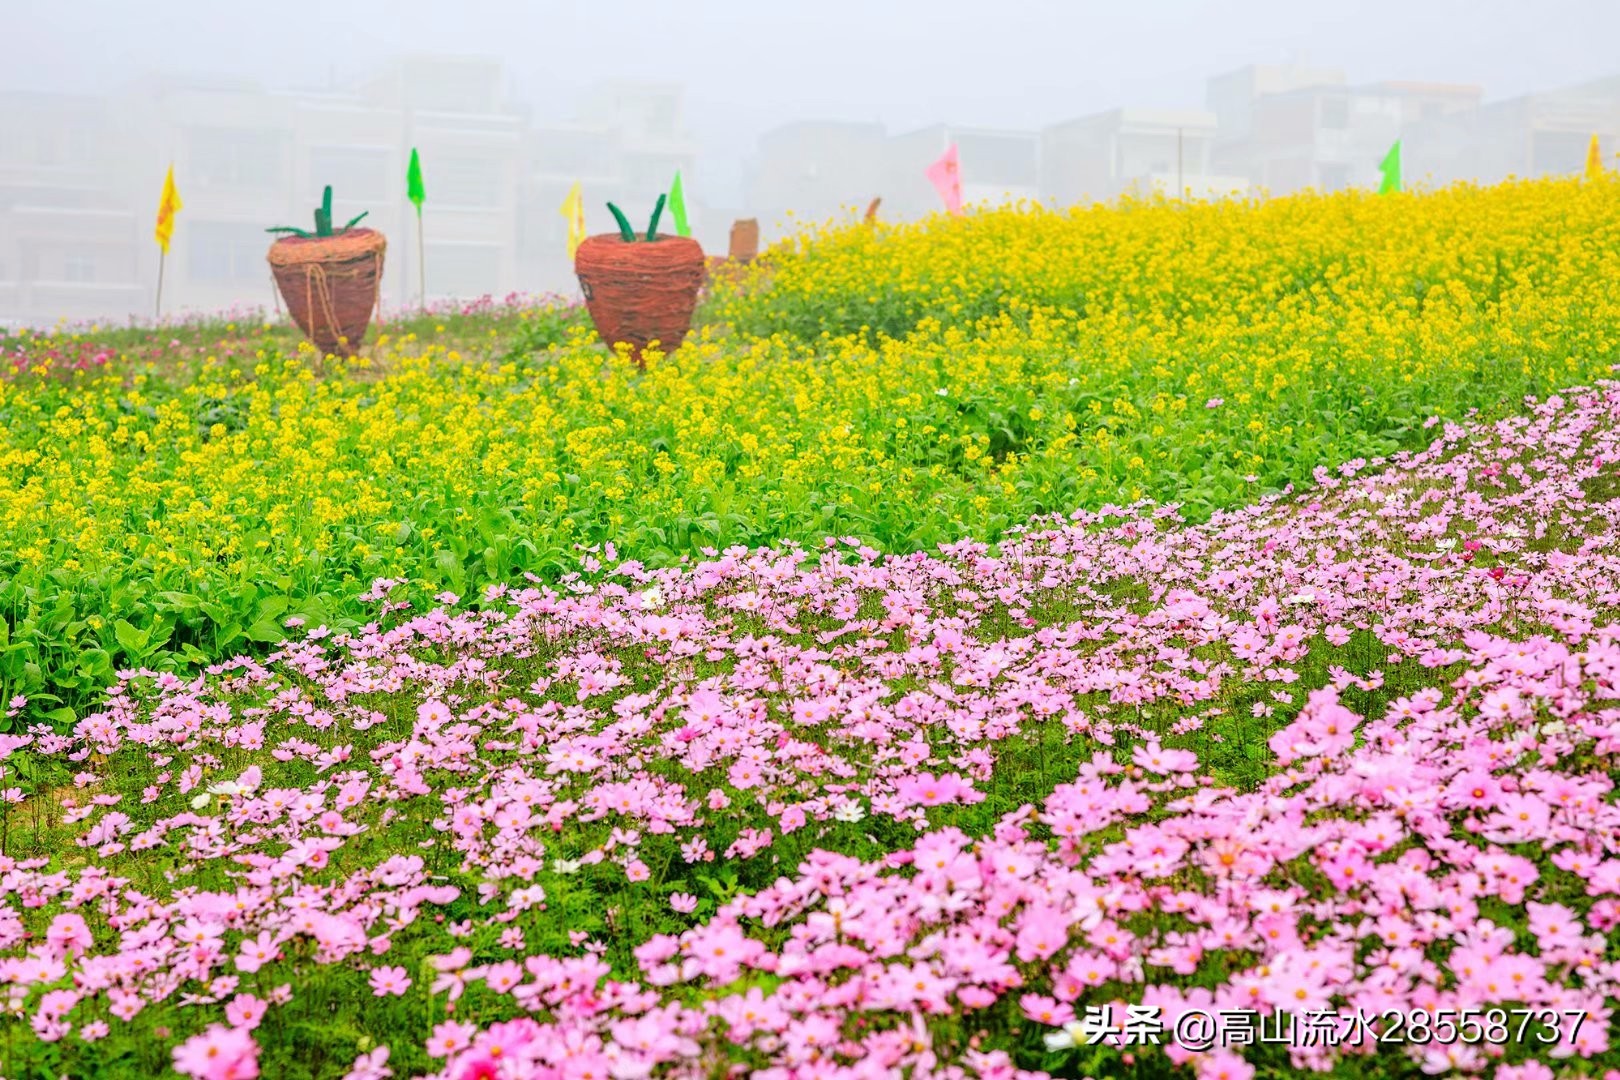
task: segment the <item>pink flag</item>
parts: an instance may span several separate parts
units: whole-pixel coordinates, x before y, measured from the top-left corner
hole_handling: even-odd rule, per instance
[[[948,211],[953,214],[961,212],[962,194],[957,145],[953,142],[939,159],[928,167],[926,175],[939,193]]]

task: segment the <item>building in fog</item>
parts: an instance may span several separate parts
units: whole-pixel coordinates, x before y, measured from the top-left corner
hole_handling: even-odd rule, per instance
[[[926,169],[953,143],[957,144],[964,205],[987,202],[992,205],[1039,198],[1039,137],[1035,132],[938,124],[890,138],[887,149],[882,211],[887,218],[913,219],[941,209],[940,196],[926,177]]]
[[[802,121],[773,129],[761,137],[746,188],[746,202],[753,216],[758,216],[767,235],[778,235],[793,222],[823,222],[849,212],[852,207],[862,211],[872,198],[886,194],[888,135],[882,124],[866,122]]]
[[[1410,176],[1432,175],[1437,182],[1467,177],[1486,184],[1512,177],[1535,177],[1582,172],[1591,136],[1598,135],[1612,169],[1615,164],[1613,152],[1620,144],[1620,76],[1425,117],[1409,129],[1403,148],[1421,169],[1407,169]]]
[[[561,202],[575,180],[583,184],[592,231],[612,228],[604,203],[617,200],[635,218],[644,218],[679,167],[691,183],[696,147],[682,126],[680,87],[616,83],[598,89],[572,124],[537,127],[508,99],[502,66],[482,59],[420,57],[403,60],[355,88],[322,91],[269,89],[245,80],[146,79],[114,98],[13,94],[0,98],[0,320],[39,324],[150,312],[155,299],[159,255],[151,232],[164,172],[172,161],[182,202],[165,271],[164,308],[168,312],[246,307],[273,309],[279,302],[265,259],[273,224],[310,228],[325,184],[334,188],[334,219],[341,223],[359,214],[390,238],[381,300],[390,306],[415,304],[419,295],[417,217],[404,192],[410,149],[421,154],[426,194],[423,243],[427,298],[472,298],[511,291],[572,288]],[[723,225],[703,219],[704,202],[688,195],[694,225],[723,237]]]
[[[1125,192],[1175,194],[1178,190],[1201,195],[1212,190],[1224,194],[1244,184],[1212,174],[1211,155],[1217,128],[1215,114],[1201,110],[1121,108],[1052,125],[1042,131],[1040,143],[1040,193],[1044,200],[1059,206],[1113,198]]]
[[[1253,115],[1256,103],[1266,97],[1319,86],[1343,86],[1346,81],[1344,72],[1335,68],[1314,67],[1302,64],[1262,65],[1248,66],[1212,77],[1206,81],[1206,109],[1215,114],[1218,132],[1215,148],[1214,166],[1223,166],[1221,151],[1226,146],[1240,145],[1251,137],[1254,129]]]
[[[165,310],[271,307],[278,302],[265,259],[272,224],[311,228],[324,185],[334,187],[334,218],[341,222],[361,213],[390,238],[382,299],[391,305],[415,302],[418,282],[415,212],[405,197],[405,174],[411,146],[422,154],[430,211],[425,239],[429,296],[479,296],[516,279],[515,242],[525,118],[505,104],[500,66],[483,60],[407,59],[359,89],[344,91],[279,91],[236,80],[142,80],[114,99],[95,101],[41,95],[8,102],[0,126],[0,290],[0,316],[35,323],[149,311],[155,299],[159,258],[151,229],[164,172],[172,161],[183,203],[164,273]]]
[[[1257,187],[1277,194],[1307,188],[1330,191],[1376,183],[1380,163],[1394,142],[1415,125],[1478,109],[1480,87],[1402,82],[1386,82],[1360,86],[1322,83],[1266,94],[1251,100],[1244,113],[1247,134],[1241,139],[1228,138],[1224,130],[1218,138],[1214,158],[1221,171],[1245,176]],[[1408,177],[1420,176],[1430,162],[1427,146],[1420,140],[1403,141],[1403,170]]]
[[[150,253],[155,273],[156,248],[139,218],[110,181],[128,144],[110,100],[100,98],[20,93],[0,94],[0,322],[90,318],[137,311],[149,302],[143,292],[140,258]],[[138,243],[146,235],[150,252]]]
[[[172,159],[185,208],[177,220],[168,295],[179,305],[208,308],[251,302],[268,307],[277,302],[265,261],[270,224],[309,228],[324,185],[334,189],[334,220],[344,222],[364,211],[364,223],[389,236],[383,301],[402,305],[418,299],[416,212],[405,196],[405,175],[412,146],[421,154],[429,209],[424,232],[428,296],[480,296],[511,280],[523,117],[505,105],[500,66],[479,60],[407,59],[356,90],[340,92],[272,91],[249,85],[171,85],[154,87],[137,99],[152,147],[138,175],[160,177],[167,161]]]

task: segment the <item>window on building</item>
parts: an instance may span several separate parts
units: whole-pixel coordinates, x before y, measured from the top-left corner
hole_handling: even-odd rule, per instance
[[[1032,186],[1038,182],[1038,142],[1032,137],[963,133],[956,139],[964,179],[977,184],[998,184],[1010,186]]]
[[[578,177],[605,177],[614,174],[617,161],[617,144],[613,136],[607,133],[579,131],[547,131],[538,138],[538,168],[545,173]]]
[[[640,156],[626,156],[623,167],[625,186],[632,191],[653,191],[652,199],[669,183],[676,169],[683,169],[683,187],[689,192],[696,190],[690,162],[677,157],[665,157],[653,155]]]
[[[498,245],[442,243],[427,245],[425,254],[429,291],[437,295],[448,295],[463,299],[472,299],[501,292],[500,263],[501,249]]]
[[[675,134],[678,116],[678,103],[674,97],[660,96],[647,101],[643,114],[644,130],[651,134],[670,135]]]
[[[61,141],[55,129],[41,129],[36,134],[36,163],[42,166],[54,166],[62,163]]]
[[[186,224],[184,232],[187,237],[190,276],[193,280],[205,282],[235,282],[268,280],[269,272],[265,259],[271,239],[260,226],[239,223],[198,221]]]
[[[1318,166],[1318,171],[1320,190],[1330,192],[1344,189],[1350,186],[1351,177],[1349,165],[1344,163],[1323,163]]]
[[[280,131],[213,128],[196,128],[188,132],[189,174],[200,186],[254,189],[272,189],[282,184],[285,138]]]
[[[318,188],[330,184],[339,198],[348,201],[385,199],[390,192],[390,152],[384,147],[313,147],[310,152],[310,180]],[[402,168],[400,184],[404,184]]]
[[[1321,100],[1320,107],[1320,123],[1322,128],[1329,130],[1342,130],[1349,127],[1349,101],[1343,97],[1326,97]]]
[[[424,186],[431,184],[434,193],[430,197],[441,206],[469,208],[494,208],[501,205],[503,166],[488,158],[465,156],[433,156],[431,178],[428,172],[428,156],[424,154]]]
[[[462,113],[485,113],[493,111],[499,92],[498,75],[484,67],[428,63],[414,66],[406,74],[407,97],[412,107],[423,110]]]
[[[66,133],[66,155],[71,162],[77,165],[86,165],[95,163],[101,143],[98,132],[86,125],[81,124],[68,129]]]
[[[91,282],[96,280],[96,261],[93,255],[82,253],[70,253],[64,256],[62,275],[64,281],[73,282]]]

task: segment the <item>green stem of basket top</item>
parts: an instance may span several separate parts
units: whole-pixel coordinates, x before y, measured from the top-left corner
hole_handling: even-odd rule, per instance
[[[626,243],[636,243],[638,238],[624,213],[614,203],[610,202],[606,204],[618,224],[621,239]],[[657,199],[644,240],[644,242],[653,242],[657,240],[657,227],[664,208],[667,196],[662,193]]]
[[[340,228],[334,229],[331,216],[332,200],[332,186],[328,185],[324,188],[322,204],[314,210],[315,230],[311,232],[294,227],[285,226],[268,228],[267,232],[293,235],[303,238],[319,237],[324,238],[340,235],[352,228],[370,212],[364,212],[352,219]]]

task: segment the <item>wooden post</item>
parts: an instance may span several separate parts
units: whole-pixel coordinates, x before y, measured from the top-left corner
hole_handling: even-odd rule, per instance
[[[419,299],[421,307],[425,311],[426,304],[425,295],[425,249],[424,245],[422,211],[419,205],[417,209],[418,223],[418,257],[419,279]]]
[[[759,240],[759,227],[757,219],[739,219],[733,223],[730,235],[730,243],[728,257],[733,261],[745,263],[753,261],[758,256]]]
[[[155,319],[161,319],[161,313],[162,307],[161,303],[162,297],[164,277],[164,272],[166,261],[166,251],[160,251],[160,262],[159,275],[157,283],[155,310]]]

